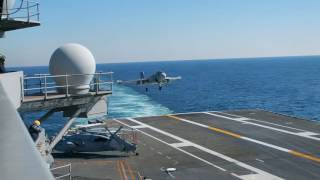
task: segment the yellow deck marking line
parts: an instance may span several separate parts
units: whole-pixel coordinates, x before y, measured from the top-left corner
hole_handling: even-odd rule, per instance
[[[120,176],[121,180],[124,180],[124,178],[122,174],[122,171],[120,169],[120,161],[118,160],[116,165],[117,167],[118,172]]]
[[[213,127],[209,127],[209,129],[214,131],[229,135],[236,138],[241,138],[241,135],[236,134],[225,130]]]
[[[320,163],[320,158],[310,155],[306,154],[296,151],[285,148],[268,143],[250,138],[234,133],[221,129],[206,125],[202,124],[192,121],[182,118],[177,117],[172,115],[166,115],[166,117],[172,118],[177,120],[185,122],[196,125],[202,127],[207,128],[211,130],[225,134],[233,137],[245,140],[252,142],[275,149],[291,154],[298,157],[310,160]]]
[[[213,113],[209,112],[202,112],[202,113],[230,120],[237,122],[244,123],[255,126],[280,132],[288,134],[297,136],[314,140],[320,141],[320,138],[311,136],[314,135],[318,135],[318,133],[316,133],[304,130],[291,127],[268,122],[255,119],[252,119],[244,117],[239,116],[239,118],[232,118],[218,114]],[[294,132],[269,126],[256,123],[248,121],[249,120],[255,121],[267,124],[271,124],[277,126],[292,129],[294,129],[303,132]],[[227,115],[231,115],[233,114],[221,113]],[[246,118],[246,120],[241,120],[241,118]]]
[[[307,159],[318,162],[319,164],[320,162],[320,158],[315,157],[311,155],[306,154],[291,150],[288,152],[293,155],[301,157]]]
[[[226,134],[233,137],[237,138],[241,138],[241,135],[234,133],[218,128],[210,126],[205,127],[207,128],[214,131],[221,133]],[[165,116],[178,120],[183,121],[186,120],[172,115],[167,115]],[[203,125],[202,127],[204,127]]]
[[[124,180],[128,180],[128,177],[127,177],[125,169],[122,161],[120,161],[120,166],[124,176]]]
[[[129,172],[129,173],[131,180],[135,180],[135,178],[133,174],[133,172],[131,168],[131,167],[126,160],[123,160],[124,166],[126,166]]]

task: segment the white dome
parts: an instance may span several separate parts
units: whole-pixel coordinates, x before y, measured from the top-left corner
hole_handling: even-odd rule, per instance
[[[49,68],[50,73],[53,75],[89,74],[95,73],[96,67],[95,60],[91,52],[85,47],[79,44],[70,43],[62,46],[55,50],[50,59]],[[73,85],[69,89],[69,93],[74,94],[83,94],[88,93],[89,89],[89,84],[93,77],[93,75],[87,75],[83,76],[76,76],[68,77],[68,85]],[[65,77],[55,77],[54,79],[57,85],[66,85],[66,81]],[[65,88],[60,88],[58,92],[65,92]]]
[[[6,14],[9,12],[10,14],[10,8],[11,10],[14,6],[15,2],[15,0],[4,0],[2,6],[2,14]],[[6,15],[3,15],[3,17],[6,17]],[[8,12],[7,11],[8,9]]]

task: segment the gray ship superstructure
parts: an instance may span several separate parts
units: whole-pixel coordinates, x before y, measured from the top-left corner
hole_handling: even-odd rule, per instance
[[[0,179],[54,179],[49,169],[43,160],[28,132],[17,110],[21,106],[23,97],[22,84],[24,75],[22,71],[16,72],[2,72],[0,75],[0,101],[1,105],[0,112],[1,116],[0,137],[0,145],[1,143],[0,152],[1,161],[0,170]],[[22,1],[18,8],[13,7],[15,1],[9,0],[0,0],[0,37],[4,37],[6,32],[40,25],[39,18],[39,3],[32,3],[28,1]]]

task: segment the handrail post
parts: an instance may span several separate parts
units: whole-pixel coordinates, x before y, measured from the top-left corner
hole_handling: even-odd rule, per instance
[[[100,90],[100,85],[101,73],[102,73],[101,70],[98,74],[98,78],[97,85],[98,93]]]
[[[6,0],[6,8],[5,6],[6,10],[6,18],[9,19],[9,13],[8,4],[8,0]],[[1,13],[2,13],[2,12],[1,11]]]
[[[96,76],[98,76],[98,77],[96,77],[95,76],[95,80],[94,87],[95,85],[96,94],[98,94],[98,80],[99,75],[100,74],[96,74]]]
[[[36,4],[37,8],[37,21],[39,21],[40,20],[39,15],[40,14],[39,11],[39,3]]]
[[[25,85],[24,91],[25,90],[26,91],[25,94],[28,95],[28,91],[25,89],[28,89],[28,79],[24,79],[25,81],[24,85]]]
[[[110,79],[111,83],[110,84],[111,88],[110,89],[112,93],[113,89],[113,73],[110,74]]]
[[[45,101],[47,98],[47,79],[45,74],[44,77],[44,85],[45,97]]]
[[[72,180],[71,173],[72,169],[70,168],[72,168],[70,163],[69,166],[69,180]]]
[[[21,87],[21,102],[24,102],[24,79],[23,75],[20,79]]]
[[[39,89],[40,93],[43,93],[42,84],[42,78],[40,74],[39,77],[39,85],[40,85]]]
[[[30,21],[30,16],[29,5],[29,1],[27,0],[27,12],[28,18],[27,19],[29,23]]]
[[[66,96],[67,98],[69,94],[69,90],[68,79],[68,75],[67,72],[65,76],[66,88]]]

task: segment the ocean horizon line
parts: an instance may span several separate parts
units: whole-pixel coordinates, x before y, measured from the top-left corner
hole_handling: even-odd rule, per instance
[[[241,57],[221,58],[212,58],[188,59],[175,59],[169,60],[171,59],[163,60],[143,60],[131,61],[111,62],[98,62],[97,65],[112,64],[121,64],[140,63],[152,63],[167,62],[167,63],[171,62],[190,61],[226,61],[231,60],[229,61],[236,60],[257,60],[262,59],[266,60],[266,59],[285,58],[291,58],[310,57],[320,57],[320,55],[289,55],[287,56],[267,56],[247,57]],[[48,67],[48,65],[31,65],[29,66],[7,66],[7,68],[14,68],[33,67]]]

